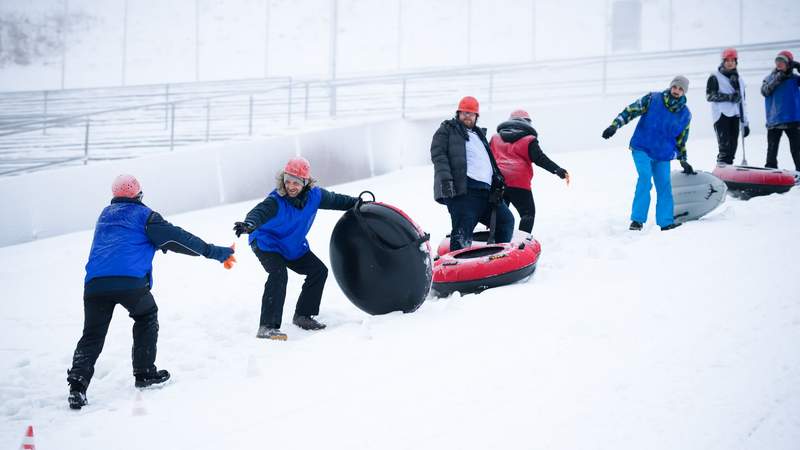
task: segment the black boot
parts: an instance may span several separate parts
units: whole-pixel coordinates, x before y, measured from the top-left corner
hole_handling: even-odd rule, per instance
[[[318,330],[325,329],[326,325],[317,321],[313,317],[300,315],[295,314],[293,318],[293,324],[305,330]]]
[[[635,221],[632,221],[629,227],[629,230],[639,231],[642,230],[643,226],[643,224],[639,222]]]
[[[661,227],[661,230],[664,231],[670,230],[682,225],[682,223],[674,223],[663,227]]]
[[[70,386],[68,400],[69,406],[71,409],[78,410],[89,403],[86,396],[86,391],[88,386],[88,382],[84,377],[71,374],[69,370],[67,380]]]
[[[134,372],[135,380],[135,387],[139,388],[143,388],[163,383],[170,379],[170,373],[166,370],[157,370],[154,366],[154,368],[139,372]]]

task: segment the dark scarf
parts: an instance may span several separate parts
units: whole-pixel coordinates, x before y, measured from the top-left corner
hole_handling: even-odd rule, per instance
[[[734,88],[736,92],[740,92],[739,85],[739,76],[738,72],[736,68],[729,70],[725,69],[724,64],[721,64],[718,69],[721,74],[729,79],[733,88]]]

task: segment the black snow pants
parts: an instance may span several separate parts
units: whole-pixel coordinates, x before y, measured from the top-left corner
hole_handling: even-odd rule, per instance
[[[767,157],[765,167],[772,168],[778,168],[777,156],[781,135],[785,132],[789,141],[790,151],[795,167],[795,171],[800,171],[800,125],[795,125],[788,128],[772,128],[768,129],[767,136],[768,147],[767,148]]]
[[[729,117],[722,114],[719,119],[714,124],[719,150],[717,158],[717,162],[729,164],[733,164],[738,145],[738,141],[740,130],[740,119],[738,116],[734,117]]]
[[[159,326],[157,316],[158,309],[149,288],[116,291],[84,293],[84,324],[83,333],[74,352],[72,367],[69,371],[68,382],[79,381],[87,387],[93,375],[95,364],[102,350],[115,306],[119,303],[129,312],[129,316],[134,320],[133,333],[132,366],[134,374],[151,370],[155,368],[156,351]]]
[[[534,224],[535,216],[535,203],[531,190],[519,188],[507,187],[504,194],[504,203],[513,205],[520,215],[520,222],[518,229],[527,233],[531,233]]]
[[[251,247],[268,274],[262,298],[260,325],[270,328],[280,328],[285,300],[288,277],[287,268],[295,272],[306,276],[295,310],[295,314],[306,316],[318,315],[323,291],[328,272],[327,268],[324,264],[313,252],[309,251],[297,260],[289,261],[278,253],[261,251],[254,242]]]

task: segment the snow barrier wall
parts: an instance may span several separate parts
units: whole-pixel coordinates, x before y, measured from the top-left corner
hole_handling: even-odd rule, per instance
[[[259,198],[272,190],[276,173],[289,157],[299,154],[311,160],[314,176],[325,186],[371,177],[414,165],[430,164],[429,147],[432,134],[447,114],[411,120],[393,120],[339,127],[253,141],[210,144],[147,157],[64,168],[0,178],[0,247],[92,228],[100,211],[109,203],[111,181],[120,173],[133,173],[142,184],[148,206],[166,215]],[[635,124],[624,127],[611,141],[600,139],[601,132],[634,97],[624,96],[604,99],[576,99],[572,102],[538,106],[530,112],[546,153],[595,148],[617,147],[624,152]],[[690,162],[697,168],[710,169],[714,162],[692,160],[692,138],[711,137],[713,132],[708,104],[704,100],[703,86],[690,91],[689,104],[693,112],[692,130],[688,146]],[[497,108],[481,115],[479,125],[488,127],[490,135],[512,108]],[[751,101],[750,112],[753,130],[763,129],[763,100]],[[755,161],[764,153],[763,147],[752,154]],[[630,166],[619,170],[633,170]]]

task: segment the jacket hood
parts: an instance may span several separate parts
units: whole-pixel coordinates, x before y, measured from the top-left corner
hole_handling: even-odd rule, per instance
[[[503,141],[507,143],[512,143],[526,136],[531,135],[538,138],[538,134],[534,128],[528,123],[522,120],[509,120],[498,124],[497,131]]]

